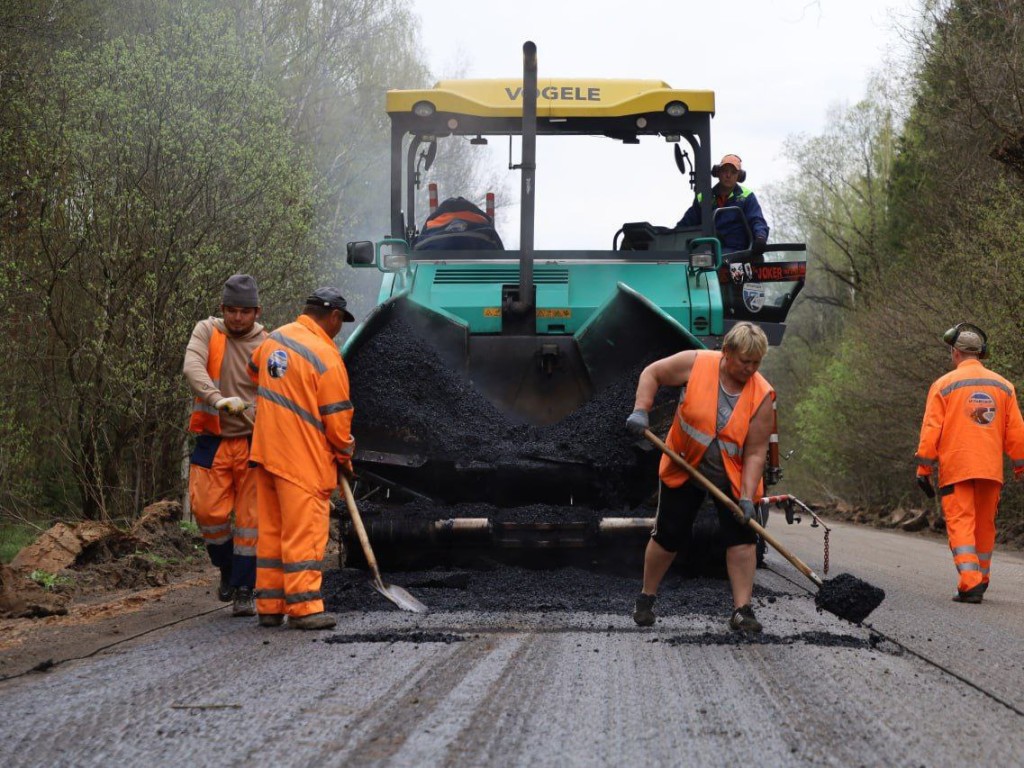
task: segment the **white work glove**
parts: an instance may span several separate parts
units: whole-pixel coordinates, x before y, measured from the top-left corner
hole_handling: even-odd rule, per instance
[[[241,415],[245,410],[247,406],[244,400],[239,397],[228,397],[217,400],[214,405],[218,410],[224,410],[233,415]]]

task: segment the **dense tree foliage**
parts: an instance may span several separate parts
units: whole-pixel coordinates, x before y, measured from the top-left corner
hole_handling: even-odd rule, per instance
[[[800,172],[777,196],[784,204],[784,218],[795,223],[808,239],[812,273],[807,297],[794,313],[794,331],[808,343],[790,340],[770,367],[791,400],[782,407],[797,452],[790,475],[805,492],[827,492],[860,503],[896,505],[913,493],[914,454],[928,385],[949,367],[948,349],[939,340],[944,331],[959,321],[974,321],[988,332],[992,354],[989,364],[1019,386],[1024,385],[1024,350],[1019,343],[1022,328],[1024,204],[1024,15],[1019,4],[992,0],[924,2],[922,19],[910,37],[913,70],[907,78],[876,83],[863,103],[835,112],[823,136],[795,138],[789,151]],[[1009,487],[1002,513],[1016,522],[1024,519],[1019,494]]]
[[[270,324],[288,319],[316,280],[344,281],[338,270],[345,237],[360,229],[384,232],[388,143],[382,97],[387,87],[423,86],[428,75],[418,56],[414,19],[402,0],[279,1],[222,3],[212,0],[76,1],[57,4],[46,2],[2,3],[0,18],[0,174],[5,192],[0,201],[0,329],[10,341],[0,379],[7,396],[0,409],[0,510],[127,517],[152,499],[180,493],[188,399],[179,367],[192,323],[216,310],[223,280],[233,272],[251,272],[259,279]]]

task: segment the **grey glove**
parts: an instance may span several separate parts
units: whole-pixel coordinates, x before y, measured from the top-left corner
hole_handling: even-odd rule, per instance
[[[929,475],[918,475],[916,478],[917,485],[926,496],[927,498],[931,499],[935,497],[935,491]]]
[[[631,433],[637,436],[643,436],[645,432],[649,427],[648,411],[641,409],[635,409],[626,420],[626,427]]]
[[[752,519],[756,521],[760,524],[761,520],[757,507],[751,499],[741,499],[737,502],[739,507],[743,513],[745,523],[749,523]]]

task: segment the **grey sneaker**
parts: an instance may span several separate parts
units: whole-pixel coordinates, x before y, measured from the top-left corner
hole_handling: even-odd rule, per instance
[[[243,586],[235,589],[233,601],[232,616],[237,617],[251,617],[256,615],[253,592],[251,588]]]
[[[762,631],[762,626],[755,616],[751,606],[749,604],[735,609],[729,621],[730,630],[755,633]]]
[[[217,593],[218,599],[222,602],[232,602],[234,590],[230,585],[231,575],[231,571],[228,567],[227,569],[221,569],[219,583]]]
[[[324,612],[320,612],[300,617],[290,617],[288,623],[288,627],[293,629],[308,630],[319,630],[330,629],[336,626],[336,620],[334,616]]]
[[[640,626],[647,627],[654,625],[656,617],[653,607],[657,596],[648,595],[641,593],[635,603],[633,614],[633,618],[636,624]]]
[[[284,614],[260,614],[258,620],[259,627],[276,627],[281,626],[284,622]]]

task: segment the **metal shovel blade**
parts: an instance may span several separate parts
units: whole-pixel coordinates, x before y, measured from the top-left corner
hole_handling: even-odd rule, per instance
[[[401,609],[409,612],[420,613],[425,613],[428,611],[427,607],[403,588],[395,585],[387,584],[378,578],[370,581],[374,589]]]
[[[346,478],[342,477],[340,483],[350,515],[372,575],[371,584],[378,592],[401,609],[410,612],[423,613],[427,612],[427,607],[402,588],[385,584],[382,579],[371,545],[353,496],[351,488]]]

